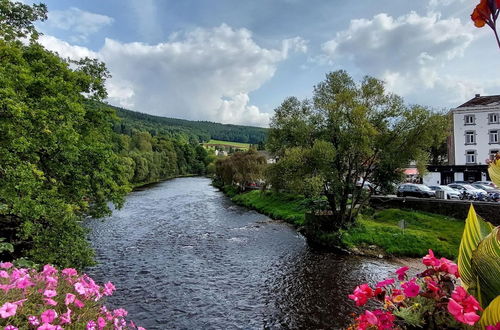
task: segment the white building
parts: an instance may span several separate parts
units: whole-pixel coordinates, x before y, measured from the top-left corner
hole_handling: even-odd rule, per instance
[[[449,114],[452,120],[453,127],[451,135],[448,141],[448,156],[449,166],[429,166],[430,173],[424,178],[424,184],[446,184],[456,181],[483,181],[488,179],[486,160],[492,158],[496,153],[500,151],[500,95],[488,96],[481,96],[478,93],[474,98],[461,105],[456,108],[450,110]]]

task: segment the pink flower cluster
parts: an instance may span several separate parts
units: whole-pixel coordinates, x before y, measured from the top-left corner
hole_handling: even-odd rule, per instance
[[[132,321],[126,322],[127,311],[121,308],[110,311],[99,301],[104,297],[112,295],[116,287],[110,282],[100,286],[86,274],[80,275],[75,269],[69,268],[59,271],[51,265],[45,265],[40,273],[31,269],[17,269],[9,262],[0,263],[0,290],[4,292],[0,297],[0,325],[9,330],[17,330],[18,328],[44,330],[59,330],[65,327],[86,329],[90,330],[113,329],[117,330],[126,329],[134,329],[145,330],[141,327],[137,327]]]
[[[363,330],[369,329],[374,327],[378,329],[392,329],[394,325],[395,316],[390,312],[377,309],[372,312],[367,310],[361,315],[357,319],[358,325],[358,329]]]
[[[436,312],[429,315],[448,315],[448,322],[457,321],[464,324],[475,325],[481,317],[477,314],[481,309],[479,303],[473,296],[469,295],[463,287],[456,285],[456,280],[459,276],[457,265],[446,258],[436,258],[432,250],[429,250],[429,254],[423,257],[422,263],[428,267],[425,271],[415,277],[409,279],[407,273],[409,266],[402,267],[395,272],[399,283],[393,278],[387,279],[376,284],[375,288],[371,288],[368,284],[362,284],[356,287],[353,293],[348,296],[358,306],[364,306],[370,299],[377,300],[383,308],[372,311],[366,311],[355,319],[355,323],[349,328],[362,330],[369,329],[393,329],[396,323],[404,324],[404,319],[396,315],[406,315],[398,312],[405,310],[411,313],[412,308],[417,309],[422,299],[428,300],[434,307]],[[419,301],[415,300],[418,296]]]

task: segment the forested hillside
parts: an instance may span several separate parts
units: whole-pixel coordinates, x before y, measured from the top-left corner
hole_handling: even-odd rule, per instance
[[[200,142],[206,142],[211,139],[256,144],[265,140],[268,129],[258,127],[223,124],[205,121],[193,121],[156,116],[115,107],[113,107],[121,120],[115,124],[114,129],[117,133],[130,135],[133,130],[147,131],[153,136],[161,135],[193,141]]]

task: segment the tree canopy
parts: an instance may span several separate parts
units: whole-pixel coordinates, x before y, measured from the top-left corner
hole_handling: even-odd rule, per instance
[[[0,0],[0,211],[3,228],[15,229],[2,234],[15,243],[17,251],[37,262],[47,262],[81,267],[90,263],[92,254],[85,239],[85,233],[79,222],[83,216],[89,215],[98,217],[110,214],[109,201],[120,207],[129,188],[125,170],[113,149],[112,138],[112,124],[115,119],[114,111],[101,106],[87,106],[86,99],[101,100],[106,94],[104,83],[109,74],[103,64],[95,60],[87,59],[74,63],[67,62],[32,39],[29,43],[20,43],[19,38],[37,34],[33,26],[33,20],[46,18],[46,9],[44,5],[27,5]]]
[[[420,106],[406,106],[401,98],[386,91],[383,82],[371,77],[365,77],[360,83],[356,83],[344,70],[329,73],[324,81],[315,86],[313,100],[300,101],[294,97],[287,98],[276,110],[271,125],[267,147],[279,157],[279,161],[270,167],[269,174],[270,182],[275,189],[282,189],[312,196],[326,196],[332,216],[327,229],[333,231],[350,226],[354,221],[361,207],[367,202],[369,191],[360,188],[369,185],[375,188],[390,189],[392,185],[402,179],[402,172],[412,161],[416,161],[420,169],[424,171],[431,147],[436,143],[440,144],[447,135],[447,123],[442,116]]]

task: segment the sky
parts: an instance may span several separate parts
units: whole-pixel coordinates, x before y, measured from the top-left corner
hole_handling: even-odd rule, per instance
[[[357,81],[368,75],[384,80],[387,90],[403,97],[408,104],[418,104],[440,111],[456,107],[478,94],[487,95],[500,94],[500,51],[489,28],[476,29],[469,17],[477,1],[471,0],[366,0],[348,1],[324,0],[45,0],[49,10],[49,19],[36,25],[44,35],[39,40],[44,46],[66,58],[93,57],[105,62],[112,76],[107,83],[110,104],[141,112],[168,117],[267,127],[274,110],[286,97],[311,98],[314,86],[323,80],[327,72],[344,69]]]

